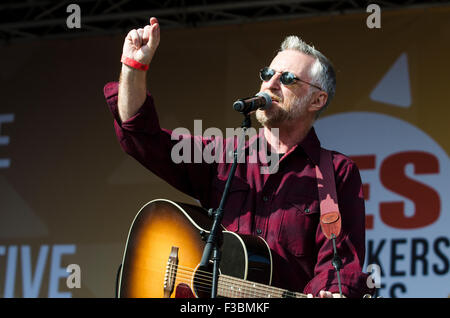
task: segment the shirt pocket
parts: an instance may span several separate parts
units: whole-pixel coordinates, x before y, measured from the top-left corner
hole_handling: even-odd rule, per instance
[[[287,209],[282,210],[282,216],[279,229],[278,240],[279,244],[289,253],[297,257],[306,256],[311,256],[315,251],[315,240],[320,214],[318,200],[314,198],[303,196],[295,196],[287,199]]]
[[[248,197],[249,186],[246,182],[239,178],[235,176],[232,181],[229,192],[227,200],[224,207],[224,212],[222,221],[222,225],[229,231],[235,232],[239,230],[239,218],[245,206],[246,201]],[[213,184],[213,201],[216,208],[219,206],[223,193],[225,189],[226,179],[217,178]]]

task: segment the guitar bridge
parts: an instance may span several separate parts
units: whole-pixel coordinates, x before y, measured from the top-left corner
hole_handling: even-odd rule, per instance
[[[166,270],[164,278],[164,297],[169,299],[174,289],[177,271],[178,263],[178,247],[172,246],[170,255],[169,256],[166,268]]]

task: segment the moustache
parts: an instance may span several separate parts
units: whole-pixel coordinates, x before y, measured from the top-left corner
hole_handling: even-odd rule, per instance
[[[275,101],[279,103],[282,102],[282,98],[281,97],[277,95],[272,93],[273,92],[266,92],[270,97],[273,100],[271,101]]]

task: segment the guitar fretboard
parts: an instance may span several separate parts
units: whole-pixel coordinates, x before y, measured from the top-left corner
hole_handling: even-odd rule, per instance
[[[218,284],[217,291],[218,295],[223,297],[238,298],[307,298],[307,295],[301,293],[288,291],[283,289],[258,283],[248,281],[230,276],[224,275],[220,275],[218,279]]]

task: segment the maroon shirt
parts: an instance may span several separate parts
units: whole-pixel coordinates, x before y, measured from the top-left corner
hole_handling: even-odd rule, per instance
[[[254,153],[247,151],[244,163],[238,164],[224,212],[223,225],[230,231],[245,234],[259,235],[266,240],[272,251],[273,265],[273,274],[272,285],[294,291],[309,293],[317,296],[320,290],[338,292],[337,277],[331,262],[333,254],[332,244],[322,233],[319,221],[320,212],[316,178],[315,165],[319,163],[320,153],[320,144],[313,127],[304,140],[290,150],[280,159],[277,173],[262,174],[260,168],[268,165],[250,158]],[[114,117],[115,130],[119,141],[125,152],[132,156],[151,171],[179,190],[199,200],[204,208],[217,208],[232,164],[224,159],[218,163],[174,163],[171,157],[172,146],[180,141],[171,139],[172,131],[160,128],[152,96],[148,94],[144,104],[134,116],[124,122],[120,120],[117,104],[118,83],[108,83],[104,89],[105,98]],[[343,293],[348,297],[360,297],[369,292],[366,282],[368,275],[361,272],[365,254],[365,211],[360,174],[354,162],[340,153],[333,152],[333,161],[338,199],[342,220],[342,229],[337,241],[338,253],[342,260],[343,266],[340,272]],[[216,138],[206,138],[183,135],[179,137],[192,139],[193,148],[215,142],[222,141],[224,148],[235,139],[230,138],[223,141]],[[246,142],[246,149],[264,135],[260,134]]]

